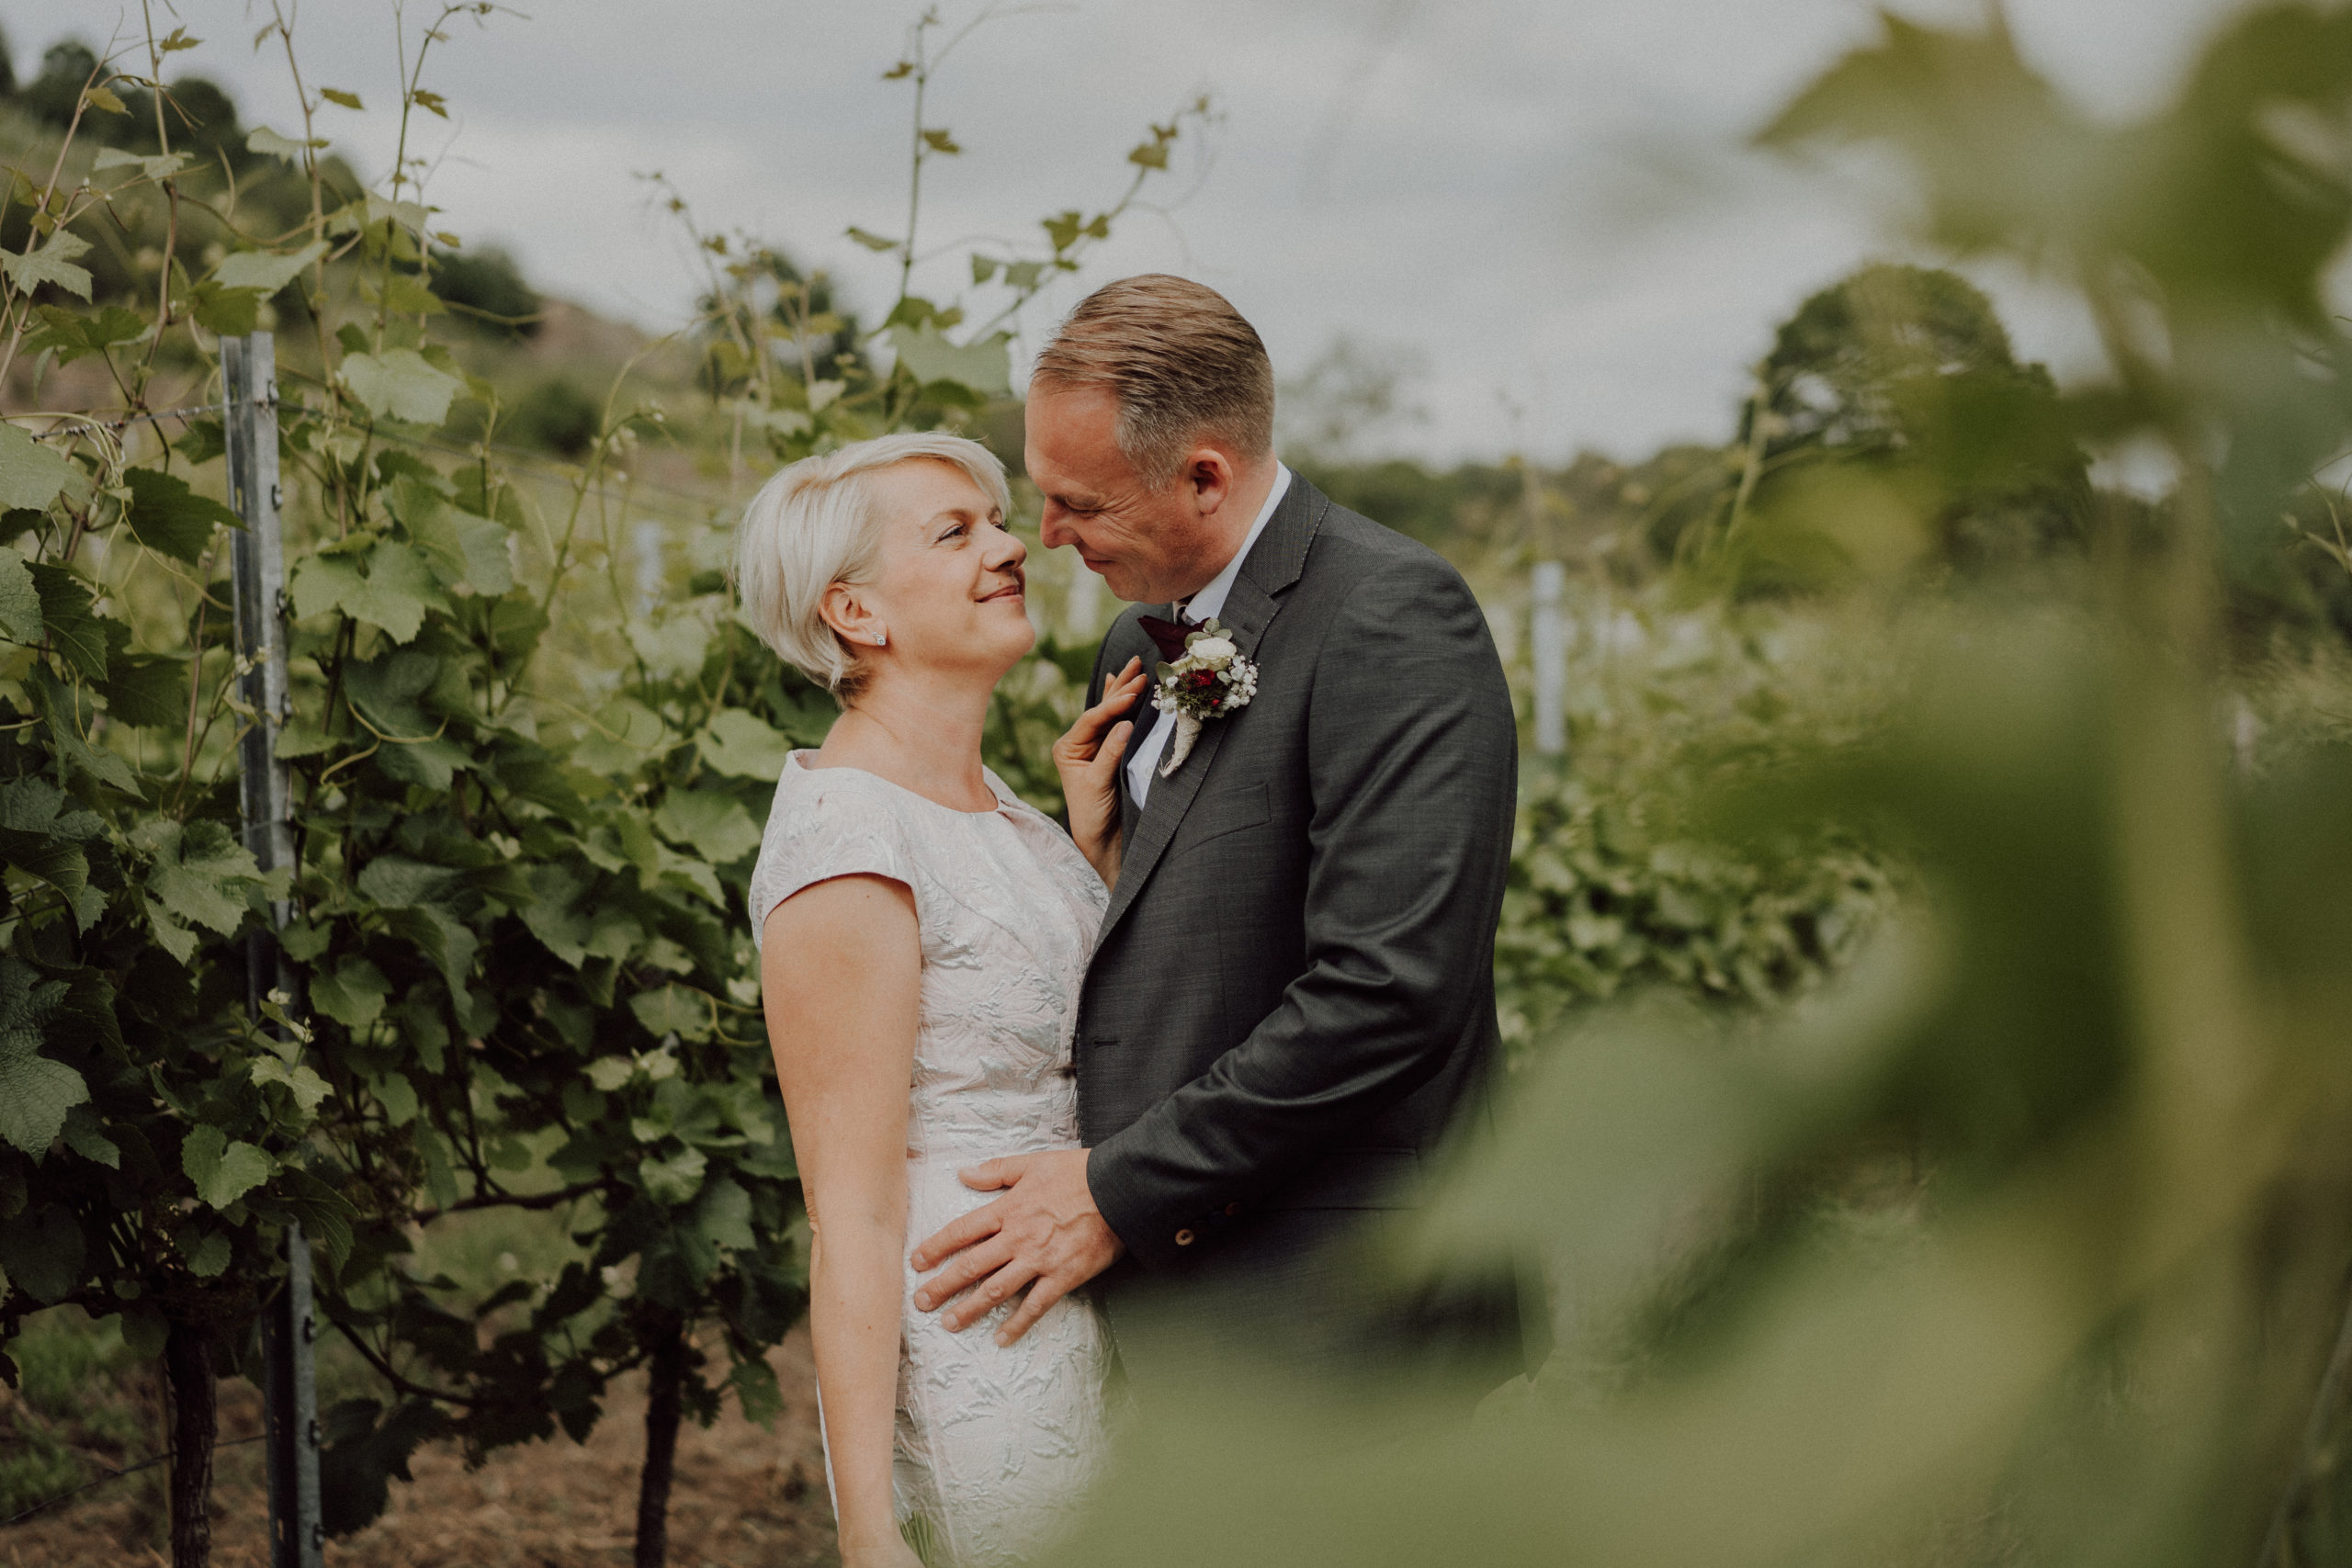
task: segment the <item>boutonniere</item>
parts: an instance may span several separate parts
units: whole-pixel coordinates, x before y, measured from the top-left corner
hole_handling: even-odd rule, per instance
[[[1158,774],[1165,778],[1184,761],[1207,719],[1221,717],[1249,704],[1257,690],[1258,667],[1241,655],[1229,631],[1212,616],[1187,635],[1182,658],[1158,664],[1152,700],[1155,709],[1174,718],[1176,728]]]

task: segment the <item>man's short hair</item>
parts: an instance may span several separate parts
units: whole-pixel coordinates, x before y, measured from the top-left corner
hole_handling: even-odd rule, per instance
[[[1243,458],[1256,459],[1272,453],[1274,390],[1271,362],[1259,334],[1222,295],[1204,286],[1170,275],[1153,274],[1124,278],[1095,290],[1076,307],[1040,355],[1032,372],[1032,389],[1101,387],[1112,392],[1118,408],[1114,443],[1147,485],[1156,489],[1176,479],[1187,451],[1204,437],[1227,445]]]

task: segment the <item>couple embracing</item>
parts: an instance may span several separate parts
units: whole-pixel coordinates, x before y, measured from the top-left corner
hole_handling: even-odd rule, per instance
[[[1333,503],[1273,456],[1272,367],[1257,333],[1217,293],[1170,276],[1115,282],[1080,303],[1036,363],[1027,402],[1026,471],[1043,497],[1042,530],[1132,603],[1103,638],[1084,714],[1056,746],[1069,830],[1021,802],[980,761],[992,689],[1034,643],[1002,468],[981,446],[951,435],[890,435],[793,464],[746,511],[737,568],[747,613],[768,643],[844,705],[824,745],[785,766],[750,890],[769,1029],[811,1218],[811,1326],[830,1474],[847,1568],[1017,1562],[1047,1543],[1104,1462],[1109,1386],[1140,1416],[1211,1365],[1259,1368],[1319,1388],[1517,1371],[1517,1328],[1507,1292],[1406,1292],[1352,1258],[1348,1242],[1381,1210],[1412,1206],[1429,1163],[1477,1102],[1496,1040],[1490,959],[1510,839],[1517,760],[1514,712],[1480,608],[1457,573],[1425,548]]]

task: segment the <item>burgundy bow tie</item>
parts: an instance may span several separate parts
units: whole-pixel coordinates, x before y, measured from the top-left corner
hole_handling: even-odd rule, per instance
[[[1178,620],[1172,621],[1147,615],[1139,617],[1138,625],[1152,639],[1165,661],[1173,662],[1184,657],[1187,637],[1204,624],[1183,617],[1180,612]]]

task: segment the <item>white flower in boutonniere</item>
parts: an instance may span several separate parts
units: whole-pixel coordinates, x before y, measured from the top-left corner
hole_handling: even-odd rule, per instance
[[[1156,709],[1173,717],[1176,728],[1158,774],[1168,777],[1187,758],[1205,720],[1221,717],[1247,705],[1255,694],[1258,680],[1257,665],[1241,655],[1230,633],[1213,617],[1188,634],[1182,657],[1157,665],[1152,702]]]

